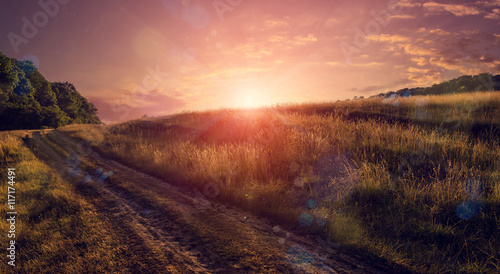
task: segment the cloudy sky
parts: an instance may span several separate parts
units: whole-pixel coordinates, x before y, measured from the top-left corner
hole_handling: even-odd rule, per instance
[[[70,81],[86,97],[98,107],[101,119],[107,121],[127,120],[144,115],[153,116],[188,110],[265,105],[284,102],[327,101],[370,95],[406,87],[425,86],[465,74],[476,74],[482,72],[500,73],[500,0],[456,1],[364,0],[159,0],[136,1],[128,0],[69,0],[11,1],[1,0],[0,35],[0,51],[10,57],[33,60],[49,81]]]

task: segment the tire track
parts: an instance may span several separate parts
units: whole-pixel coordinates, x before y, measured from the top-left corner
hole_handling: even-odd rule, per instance
[[[134,170],[114,161],[105,158],[88,148],[84,149],[78,141],[57,130],[30,131],[25,141],[36,154],[56,170],[60,170],[64,178],[76,184],[76,189],[98,208],[98,213],[109,222],[114,229],[113,233],[123,242],[124,256],[134,253],[134,258],[144,258],[143,262],[131,263],[130,271],[141,271],[147,273],[247,273],[255,271],[269,273],[393,273],[390,269],[380,264],[364,260],[361,256],[343,253],[336,247],[319,245],[312,240],[302,238],[282,228],[278,234],[271,224],[239,209],[209,201],[199,197],[193,198],[189,194],[161,180]],[[229,235],[227,241],[228,246],[234,245],[245,251],[235,250],[238,255],[231,256],[214,243],[220,240],[218,235]],[[82,173],[74,177],[68,175],[68,159],[73,159]],[[109,170],[114,173],[103,180],[97,178]],[[280,236],[286,235],[286,244],[279,242]],[[214,233],[200,232],[200,227]],[[304,254],[309,256],[305,261],[300,258]],[[91,181],[85,178],[84,173],[92,177]],[[241,265],[242,260],[249,265]]]
[[[172,236],[183,232],[179,229],[170,230],[174,225],[169,219],[162,218],[163,222],[162,226],[152,224],[151,219],[160,216],[155,212],[148,212],[148,216],[144,216],[146,209],[138,204],[134,196],[108,182],[101,182],[97,181],[85,183],[81,178],[72,178],[68,174],[68,168],[64,168],[67,164],[68,160],[77,156],[82,159],[82,163],[78,165],[79,168],[91,174],[99,167],[109,170],[113,169],[122,174],[121,168],[114,165],[110,165],[92,151],[86,155],[78,147],[78,143],[74,140],[57,131],[51,131],[47,133],[35,132],[29,141],[37,148],[38,154],[56,170],[60,171],[61,175],[77,184],[77,189],[89,200],[95,205],[99,213],[111,223],[115,233],[128,248],[140,258],[145,258],[143,267],[135,266],[135,269],[155,273],[162,272],[169,269],[170,265],[174,264],[178,267],[169,270],[174,271],[179,269],[183,273],[208,273],[212,272],[205,263],[201,262],[194,252],[182,247],[173,239],[181,237]],[[66,151],[65,155],[60,154],[56,151]],[[60,150],[55,150],[54,145],[58,146]],[[183,248],[185,252],[177,252]]]

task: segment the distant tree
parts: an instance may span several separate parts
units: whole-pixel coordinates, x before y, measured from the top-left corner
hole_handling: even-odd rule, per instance
[[[493,85],[493,89],[496,91],[499,91],[500,89],[500,75],[497,75],[492,78]]]
[[[480,91],[489,91],[500,90],[500,75],[493,76],[491,73],[483,73],[474,76],[466,75],[438,84],[433,84],[432,86],[423,88],[422,87],[412,88],[408,89],[408,88],[401,89],[395,92],[391,91],[384,93],[380,93],[374,97],[388,98],[393,93],[397,94],[400,96],[405,96],[405,94],[418,95],[434,95],[452,93],[456,93]]]
[[[493,75],[490,73],[482,73],[480,74],[472,77],[475,85],[475,91],[492,91],[494,90],[493,81]]]

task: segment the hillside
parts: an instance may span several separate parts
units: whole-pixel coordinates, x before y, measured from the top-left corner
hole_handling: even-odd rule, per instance
[[[498,273],[499,267],[500,153],[497,128],[500,121],[500,92],[477,92],[472,93],[355,100],[347,102],[280,106],[270,108],[239,110],[221,110],[185,113],[158,118],[146,118],[113,125],[70,125],[53,130],[9,131],[0,133],[0,165],[15,169],[22,184],[16,184],[24,198],[17,209],[24,224],[16,242],[22,250],[16,258],[26,273],[106,272],[237,273]],[[7,195],[7,177],[1,173],[0,188]],[[9,224],[2,222],[0,228],[5,231]],[[6,249],[8,241],[2,241],[0,247]]]
[[[87,140],[100,153],[136,169],[179,186],[193,194],[239,207],[317,240],[318,245],[330,241],[361,250],[418,273],[463,272],[497,272],[500,261],[498,228],[500,221],[497,215],[500,206],[498,128],[500,120],[500,92],[476,92],[472,93],[402,97],[389,99],[375,98],[335,103],[291,105],[251,110],[226,110],[186,113],[155,119],[141,119],[115,125],[100,131],[84,133],[78,128],[63,128],[70,136]]]
[[[461,93],[465,93],[483,91],[500,91],[500,75],[493,75],[490,73],[482,73],[474,76],[468,75],[464,75],[439,84],[435,84],[429,87],[404,88],[396,91],[390,91],[386,93],[381,93],[373,97],[405,96],[405,97],[419,95],[437,95]]]
[[[0,130],[27,129],[54,128],[74,123],[83,124],[97,124],[101,122],[96,115],[97,109],[82,96],[71,83],[48,82],[44,77],[30,61],[21,61],[7,57],[0,53],[0,121]]]
[[[9,187],[9,197],[21,196],[23,200],[14,206],[21,222],[14,227],[7,222],[0,222],[0,231],[16,231],[14,243],[0,240],[0,248],[16,250],[8,255],[9,263],[0,264],[0,273],[284,273],[394,273],[404,273],[404,268],[363,252],[354,252],[337,244],[331,243],[326,239],[318,245],[318,240],[289,229],[286,224],[280,225],[260,217],[249,211],[216,201],[213,196],[207,196],[206,188],[188,190],[171,185],[172,178],[160,178],[151,176],[135,168],[130,168],[100,152],[94,146],[105,145],[103,137],[109,127],[101,125],[71,125],[57,129],[0,131],[0,165],[10,167],[9,172],[0,173],[0,194],[6,198],[8,186],[15,185],[15,194]],[[75,135],[91,137],[84,142]],[[3,214],[8,215],[4,206]]]

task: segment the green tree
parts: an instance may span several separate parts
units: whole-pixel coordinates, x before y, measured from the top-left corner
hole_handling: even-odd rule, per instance
[[[51,106],[57,106],[57,100],[56,95],[53,91],[51,87],[51,83],[46,80],[38,71],[33,71],[28,77],[28,79],[32,85],[34,89],[34,97],[41,105],[46,107]]]
[[[0,130],[23,129],[35,129],[45,127],[59,127],[71,123],[101,123],[96,115],[98,110],[82,96],[78,92],[73,84],[67,82],[63,83],[52,83],[46,80],[33,64],[31,61],[19,61],[7,57],[0,53],[0,119],[3,121],[0,125]]]

